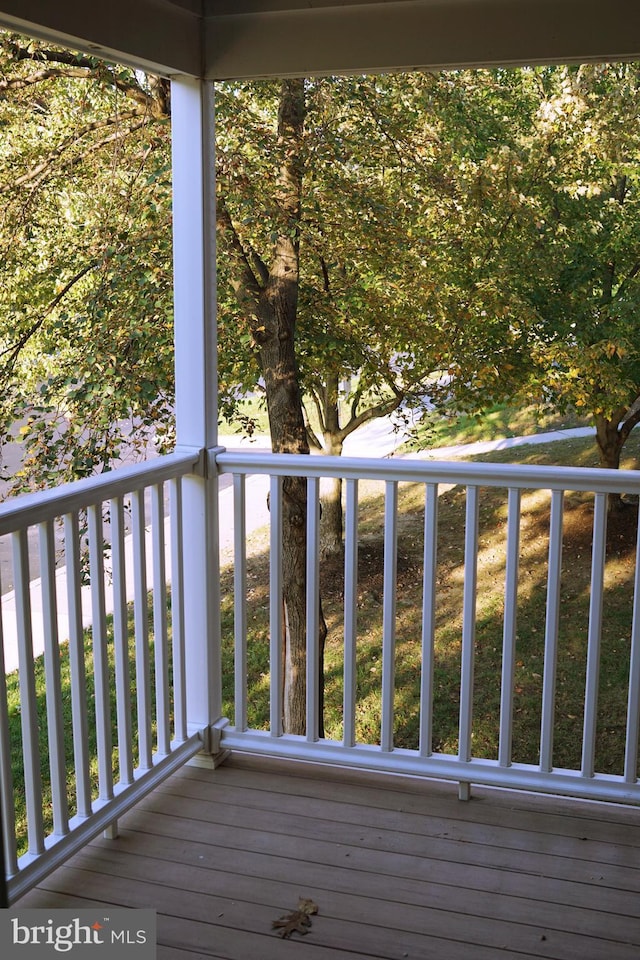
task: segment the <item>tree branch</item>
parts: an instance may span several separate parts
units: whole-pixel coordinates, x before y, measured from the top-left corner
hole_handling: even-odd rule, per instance
[[[269,270],[266,264],[259,255],[252,244],[248,243],[248,255],[253,266],[258,275],[258,280],[262,286],[266,286],[269,279]]]
[[[0,357],[9,355],[6,364],[6,372],[11,372],[16,362],[20,352],[43,325],[48,317],[70,291],[82,278],[99,265],[100,261],[93,261],[86,265],[73,276],[47,306],[44,312],[22,335],[16,343],[0,352]]]
[[[155,97],[142,89],[135,79],[128,80],[114,72],[108,65],[98,59],[67,51],[39,47],[27,48],[7,38],[2,44],[12,58],[17,61],[44,62],[63,65],[69,68],[68,72],[52,72],[51,76],[64,76],[87,77],[91,75],[113,87],[146,108],[156,116],[167,115],[166,93],[162,85],[162,81],[158,80],[159,96]]]
[[[394,397],[366,409],[356,416],[353,416],[353,407],[351,420],[340,430],[339,435],[340,440],[343,441],[352,433],[365,423],[377,418],[388,415],[397,409],[403,401],[405,394],[394,387],[395,396]]]
[[[77,144],[89,133],[136,118],[142,118],[141,122],[89,146],[86,153],[128,135],[143,126],[147,121],[147,114],[139,109],[134,109],[118,116],[92,122],[86,125],[71,137],[64,141],[42,161],[23,175],[16,178],[11,182],[0,186],[0,194],[11,192],[17,187],[23,186],[34,181],[41,182],[44,175],[56,161],[67,151]]]
[[[638,397],[631,406],[632,411],[629,417],[625,420],[620,429],[620,436],[624,444],[634,428],[640,421],[640,405],[639,403],[635,410],[633,409],[638,401]]]
[[[617,287],[614,299],[620,299],[621,295],[625,292],[627,285],[633,281],[640,272],[640,260],[637,260],[626,276]]]
[[[304,402],[303,400],[303,410],[305,417],[305,422],[306,430],[309,446],[319,452],[323,449],[322,444],[315,432],[311,426]],[[322,417],[319,402],[316,391],[311,387],[310,394],[319,416],[321,425],[322,427]]]
[[[26,47],[7,37],[1,42],[4,48],[16,61],[29,60],[35,62],[49,62],[62,63],[73,66],[83,67],[87,69],[95,70],[99,62],[93,58],[66,50],[54,50],[38,46]]]
[[[326,431],[326,425],[323,407],[321,399],[318,395],[316,389],[312,387],[310,391],[318,417],[320,429],[323,433]]]
[[[86,70],[79,68],[68,67],[66,68],[49,68],[41,70],[26,77],[3,78],[0,82],[0,91],[13,91],[23,89],[36,84],[50,79],[63,77],[68,78],[76,77],[85,78],[87,75]]]
[[[223,197],[219,197],[216,206],[216,226],[218,234],[226,239],[235,274],[231,279],[231,284],[242,309],[250,309],[251,314],[256,312],[257,304],[262,292],[264,275],[261,270],[259,279],[252,269],[250,257],[245,250],[236,230]],[[268,270],[263,266],[265,271],[268,279]],[[254,253],[253,260],[258,255]]]
[[[325,293],[330,294],[330,285],[329,270],[325,259],[323,255],[319,256],[323,280],[323,288]]]

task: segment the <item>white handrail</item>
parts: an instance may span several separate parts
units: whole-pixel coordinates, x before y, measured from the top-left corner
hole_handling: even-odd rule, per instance
[[[404,460],[399,458],[382,459],[308,455],[277,454],[261,451],[248,453],[224,450],[210,453],[210,469],[225,473],[278,476],[333,477],[364,480],[393,480],[399,482],[425,482],[527,489],[553,489],[591,492],[640,494],[640,471],[581,467],[555,467],[543,465],[472,463],[453,461]]]
[[[63,485],[59,487],[20,496],[0,503],[0,537],[26,526],[34,525],[85,509],[110,498],[115,498],[194,471],[200,462],[200,452],[187,451],[175,453]]]

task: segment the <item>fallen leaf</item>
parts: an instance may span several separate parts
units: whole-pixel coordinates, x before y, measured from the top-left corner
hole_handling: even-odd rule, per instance
[[[283,938],[288,938],[295,932],[305,936],[308,933],[312,923],[311,916],[318,913],[318,907],[310,898],[299,898],[298,909],[289,914],[272,921],[272,928],[279,930],[279,935]]]

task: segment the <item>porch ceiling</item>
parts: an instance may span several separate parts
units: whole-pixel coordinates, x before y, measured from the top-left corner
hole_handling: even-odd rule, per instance
[[[0,0],[0,25],[170,75],[180,73],[215,78],[299,75],[488,65],[640,58],[640,4],[635,0],[361,0],[111,0],[107,3],[77,0]]]
[[[205,24],[205,61],[208,75],[216,78],[273,75],[301,75],[349,72],[380,72],[398,69],[460,67],[635,58],[640,52],[640,6],[633,0],[480,0],[301,0],[207,0]]]

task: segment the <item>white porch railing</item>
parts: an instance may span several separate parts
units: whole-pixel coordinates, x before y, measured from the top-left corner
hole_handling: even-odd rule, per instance
[[[618,774],[597,771],[599,673],[605,600],[607,494],[638,494],[640,472],[387,460],[278,456],[267,453],[233,453],[212,449],[207,474],[226,473],[233,475],[234,555],[234,677],[223,677],[227,697],[233,701],[233,727],[221,718],[201,731],[188,724],[190,703],[201,713],[201,661],[215,664],[210,689],[217,698],[223,660],[218,636],[212,636],[207,657],[198,655],[205,636],[185,638],[183,557],[194,549],[183,537],[181,480],[203,472],[202,458],[183,453],[5,504],[0,509],[0,536],[12,539],[19,689],[0,683],[0,778],[5,858],[12,901],[102,830],[113,830],[116,819],[156,784],[203,748],[210,753],[229,749],[457,781],[465,797],[471,782],[639,804],[638,757],[640,726],[640,570],[636,556],[625,699],[624,770]],[[558,629],[564,586],[562,567],[565,498],[572,490],[594,495],[589,611],[580,759],[574,770],[554,766],[554,729],[558,680]],[[538,763],[520,762],[513,741],[520,605],[522,504],[528,491],[548,490],[545,639],[541,686]],[[308,477],[307,596],[307,736],[282,734],[281,647],[281,479],[294,474]],[[479,692],[475,676],[481,498],[486,487],[505,490],[503,609],[497,613],[502,631],[497,755],[491,759],[474,755],[474,707]],[[343,690],[341,739],[318,738],[319,480],[328,475],[346,480],[341,677]],[[466,513],[455,751],[435,750],[435,690],[436,621],[441,599],[438,581],[438,495],[446,484],[464,491]],[[400,484],[417,484],[423,492],[421,603],[421,673],[418,685],[419,741],[413,749],[396,745],[397,574]],[[381,633],[380,727],[374,742],[358,742],[358,668],[362,661],[357,608],[360,495],[363,481],[378,481],[384,488]],[[245,477],[262,474],[270,491],[270,660],[263,678],[270,688],[263,729],[250,729],[247,668],[249,637]],[[15,789],[25,794],[26,823],[16,823]],[[81,600],[89,585],[91,633],[86,633]],[[37,547],[40,579],[32,583],[29,560]],[[170,615],[167,611],[167,556],[172,563]],[[62,544],[65,578],[56,569],[56,544]],[[36,633],[42,637],[43,661],[34,659]],[[168,536],[165,518],[166,487],[172,503]],[[6,631],[0,630],[0,663],[5,659]],[[127,575],[133,588],[133,613],[127,605]],[[20,714],[20,735],[11,739],[15,713]],[[0,626],[8,627],[12,612],[4,610]],[[63,729],[69,701],[72,730]],[[155,588],[149,599],[148,558]],[[105,578],[105,555],[109,555],[112,573]],[[26,852],[21,853],[15,837],[24,837]],[[88,550],[88,567],[83,567],[81,548]],[[133,549],[126,555],[125,532]],[[36,605],[43,609],[36,628]]]
[[[601,636],[606,591],[604,585],[608,494],[639,494],[640,472],[466,463],[280,456],[223,452],[215,458],[220,471],[233,474],[235,489],[235,726],[223,730],[222,746],[251,752],[458,781],[465,797],[472,782],[639,804],[638,761],[640,698],[640,572],[636,543],[635,594],[628,599],[633,611],[626,688],[627,712],[624,730],[624,770],[619,776],[597,771],[595,764],[599,720],[598,707]],[[244,477],[257,473],[270,474],[271,517],[280,515],[282,476],[308,476],[307,589],[308,593],[307,737],[281,734],[282,692],[279,681],[270,687],[270,718],[264,730],[247,728],[247,683],[246,554],[243,527],[245,512]],[[565,496],[573,490],[594,494],[590,591],[580,763],[573,769],[558,769],[554,764],[554,730],[557,684],[559,615],[563,602],[562,562]],[[513,749],[513,733],[519,599],[519,568],[523,493],[535,490],[549,490],[545,636],[541,688],[538,764],[518,762]],[[479,541],[479,503],[482,487],[504,487],[506,513],[501,672],[494,682],[500,685],[499,747],[495,759],[473,756],[473,705],[478,693],[474,679]],[[317,656],[319,477],[340,477],[346,480],[343,651],[343,706],[342,739],[329,741],[318,739]],[[437,527],[439,486],[455,484],[465,491],[466,504],[459,696],[457,704],[457,750],[451,753],[434,751],[434,649],[436,616],[439,604]],[[419,694],[419,743],[414,750],[394,745],[397,588],[398,487],[403,482],[422,485],[424,491],[421,658]],[[376,743],[356,743],[358,631],[356,601],[358,594],[358,483],[369,479],[384,485],[384,551],[380,730]],[[279,676],[279,647],[281,607],[278,602],[281,541],[275,526],[270,537],[271,625],[270,675]]]
[[[160,781],[201,749],[202,740],[187,730],[184,628],[182,477],[193,472],[199,458],[178,454],[5,503],[0,509],[0,537],[11,538],[15,590],[4,598],[0,629],[0,663],[14,668],[17,656],[17,674],[0,684],[0,796],[3,815],[4,859],[12,901],[102,830],[115,831],[117,818]],[[167,560],[172,565],[171,640],[167,612]],[[24,796],[27,822],[16,823],[16,794]],[[10,716],[20,715],[21,737],[12,741]],[[170,539],[166,538],[165,501],[170,499]],[[148,571],[154,580],[153,602],[149,606]],[[39,564],[39,579],[31,581],[33,562]],[[128,597],[133,599],[133,620],[129,623]],[[71,730],[64,728],[70,702]]]

